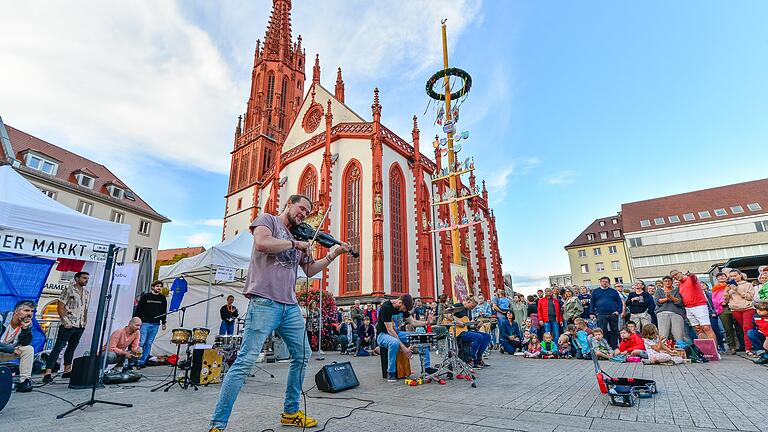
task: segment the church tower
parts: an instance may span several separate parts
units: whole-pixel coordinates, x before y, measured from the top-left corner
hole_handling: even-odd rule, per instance
[[[252,187],[251,220],[258,214],[258,208],[263,207],[264,211],[274,212],[277,204],[277,189],[280,179],[275,175],[267,181],[271,171],[279,170],[279,164],[282,147],[289,129],[297,115],[303,97],[305,77],[305,53],[301,45],[301,35],[295,44],[292,40],[290,15],[291,0],[273,0],[273,6],[263,44],[257,40],[252,71],[252,82],[245,115],[236,124],[227,200],[235,194],[241,195],[245,189]],[[258,203],[259,190],[272,187],[272,192],[266,203]]]

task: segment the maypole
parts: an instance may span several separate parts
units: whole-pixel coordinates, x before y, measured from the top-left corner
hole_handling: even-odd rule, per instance
[[[443,69],[437,72],[427,81],[426,90],[428,96],[437,101],[444,101],[444,106],[439,109],[436,122],[442,125],[447,138],[436,140],[434,144],[436,150],[441,146],[447,147],[441,153],[447,156],[448,166],[433,175],[433,183],[441,183],[448,179],[448,189],[442,194],[434,195],[432,202],[433,206],[449,205],[449,220],[444,223],[440,220],[432,228],[431,233],[449,231],[452,245],[451,272],[452,296],[456,299],[461,300],[470,293],[466,267],[462,262],[460,235],[460,230],[482,222],[478,216],[459,218],[459,202],[477,197],[480,193],[476,188],[467,193],[459,188],[460,175],[474,171],[474,162],[472,158],[468,158],[462,163],[457,160],[457,153],[462,149],[458,142],[469,137],[469,132],[463,132],[456,137],[456,124],[458,120],[458,107],[452,107],[452,101],[465,96],[470,90],[472,82],[471,76],[462,69],[449,67],[448,54],[446,20],[441,21],[443,59]],[[462,80],[461,88],[455,92],[451,91],[451,76]],[[441,78],[443,82],[443,94],[435,92],[434,87]],[[446,118],[443,124],[443,114]]]

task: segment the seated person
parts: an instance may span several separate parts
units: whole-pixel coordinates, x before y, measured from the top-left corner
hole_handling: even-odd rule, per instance
[[[547,359],[557,358],[558,352],[558,347],[557,343],[553,339],[552,333],[545,332],[541,344],[541,352],[542,358]]]
[[[522,344],[520,330],[518,323],[514,319],[514,315],[512,311],[506,312],[507,320],[498,320],[500,349],[501,353],[513,354],[522,347]]]
[[[573,357],[573,352],[574,350],[572,346],[571,339],[567,334],[561,334],[558,340],[558,358],[564,358],[569,359]]]
[[[595,328],[592,335],[589,344],[595,355],[597,359],[604,359],[609,360],[612,356],[611,348],[608,342],[604,337],[603,330],[600,328]]]
[[[357,335],[356,346],[357,350],[356,353],[360,351],[362,348],[369,349],[373,349],[374,347],[375,333],[373,325],[371,323],[371,319],[369,316],[365,316],[364,320],[362,325],[358,327],[357,331]]]
[[[15,305],[14,310],[10,312],[4,317],[0,314],[0,362],[19,359],[19,383],[16,388],[16,392],[32,392],[31,376],[33,368],[34,354],[34,349],[31,345],[32,337],[31,327],[35,304],[27,300],[22,300]]]
[[[126,326],[113,332],[109,340],[109,345],[107,355],[107,364],[117,364],[120,368],[127,358],[130,367],[136,363],[140,355],[139,341],[140,337],[140,330],[142,323],[141,319],[137,317],[133,317]]]
[[[472,330],[467,330],[462,332],[457,336],[457,340],[470,343],[470,355],[471,359],[469,363],[470,367],[477,368],[490,366],[484,362],[482,356],[492,340],[489,334]],[[477,302],[473,297],[469,296],[463,302],[454,304],[452,314],[446,313],[445,318],[448,322],[452,322],[457,326],[457,330],[463,327],[465,328],[469,327],[463,319],[468,319],[473,309],[477,306]]]
[[[645,348],[648,359],[642,361],[645,364],[666,364],[673,365],[682,364],[684,360],[683,356],[686,351],[673,349],[667,346],[665,337],[661,337],[656,326],[652,324],[646,324],[641,331],[644,342]]]
[[[582,318],[577,318],[575,321],[576,332],[573,341],[577,350],[576,355],[577,358],[583,358],[587,359],[591,358],[589,341],[592,331],[588,326],[586,320]]]
[[[645,357],[645,344],[642,337],[638,334],[631,331],[629,327],[625,326],[620,331],[620,339],[619,348],[616,349],[614,354],[618,355]]]
[[[388,378],[388,382],[397,382],[397,371],[396,364],[398,351],[402,350],[410,360],[414,351],[404,344],[409,333],[397,330],[394,322],[402,320],[406,323],[419,327],[427,326],[427,321],[418,321],[410,314],[414,306],[412,295],[406,294],[395,299],[386,301],[382,303],[378,316],[378,320],[376,328],[377,332],[377,345],[388,349],[388,365],[387,370]],[[430,365],[430,359],[429,350],[425,350],[424,355],[425,365]]]
[[[525,358],[541,358],[541,345],[536,334],[530,334],[530,338],[527,345],[524,349],[523,354]]]
[[[763,352],[757,359],[753,360],[756,364],[768,364],[768,335],[768,302],[764,301],[759,301],[755,303],[756,314],[754,316],[754,328],[748,330],[747,335],[751,342],[754,350],[759,353],[762,347]]]
[[[357,337],[357,329],[351,317],[346,317],[342,323],[339,328],[339,341],[341,354],[348,354],[355,345],[355,341]]]

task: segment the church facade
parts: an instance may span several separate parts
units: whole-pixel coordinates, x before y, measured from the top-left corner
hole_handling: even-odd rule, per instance
[[[448,222],[447,206],[432,207],[432,196],[445,193],[448,179],[433,181],[442,171],[439,145],[434,150],[436,163],[421,153],[419,129],[414,115],[410,144],[382,124],[378,89],[373,90],[370,121],[345,105],[345,88],[340,67],[337,71],[333,93],[321,85],[319,56],[315,55],[311,82],[305,91],[306,57],[299,38],[292,42],[290,18],[291,0],[273,0],[273,8],[263,45],[257,40],[252,73],[252,83],[245,114],[238,119],[234,139],[222,239],[228,239],[244,231],[261,212],[278,213],[289,196],[298,192],[311,198],[314,205],[313,213],[307,221],[339,239],[350,243],[360,254],[359,259],[347,254],[336,260],[315,283],[331,292],[344,304],[360,299],[395,296],[406,293],[429,300],[444,292],[450,294],[451,241],[449,231],[433,232],[438,223]],[[489,205],[484,181],[481,194],[475,198],[460,202],[460,214],[480,219],[485,222],[461,230],[462,263],[467,266],[470,290],[488,296],[494,288],[503,286],[494,215]],[[480,190],[472,172],[467,185],[458,185],[463,191]],[[319,258],[328,251],[318,247],[315,253]],[[329,216],[323,221],[323,216],[330,207]]]

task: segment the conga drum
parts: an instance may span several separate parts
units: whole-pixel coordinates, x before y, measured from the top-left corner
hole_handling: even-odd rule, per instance
[[[188,329],[184,328],[177,328],[172,330],[171,342],[175,344],[190,344],[192,336],[192,331]]]

